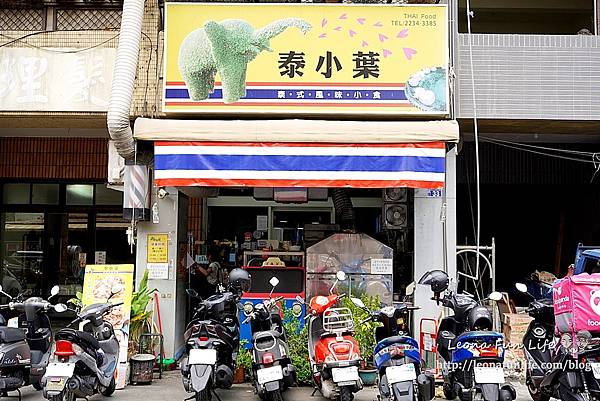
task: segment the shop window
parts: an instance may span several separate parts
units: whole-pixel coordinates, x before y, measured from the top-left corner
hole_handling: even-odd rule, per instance
[[[93,196],[94,186],[85,184],[71,184],[66,186],[66,201],[67,205],[93,205]]]
[[[108,188],[107,188],[106,184],[96,184],[95,189],[96,193],[95,200],[96,205],[123,205],[123,193],[124,192]]]
[[[59,184],[32,184],[32,204],[50,204],[55,205],[59,203]]]
[[[1,213],[1,241],[2,268],[1,283],[4,291],[13,296],[23,293],[37,293],[43,274],[42,265],[44,257],[43,247],[44,231],[44,213]]]
[[[131,223],[123,219],[122,213],[97,213],[96,218],[96,224],[95,229],[96,241],[95,263],[100,263],[103,261],[106,263],[132,263],[134,258],[127,240],[126,230]]]
[[[30,204],[30,184],[22,184],[12,183],[10,184],[4,184],[3,189],[3,204]]]

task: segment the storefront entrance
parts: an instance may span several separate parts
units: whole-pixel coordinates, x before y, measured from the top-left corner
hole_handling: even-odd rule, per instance
[[[12,296],[19,294],[47,296],[50,287],[57,284],[61,286],[61,297],[68,298],[81,291],[86,264],[131,263],[134,258],[129,247],[125,233],[128,224],[122,217],[122,193],[108,188],[103,184],[17,183],[2,184],[2,206],[0,212],[0,259],[2,263],[2,288]]]

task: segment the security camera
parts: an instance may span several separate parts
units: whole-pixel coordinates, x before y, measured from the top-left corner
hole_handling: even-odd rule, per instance
[[[161,199],[165,198],[169,194],[164,187],[160,187],[157,192],[157,196],[160,200]]]

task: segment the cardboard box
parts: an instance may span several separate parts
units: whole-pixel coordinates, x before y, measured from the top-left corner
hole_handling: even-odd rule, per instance
[[[515,326],[519,326],[523,325],[528,326],[533,319],[532,317],[526,314],[507,313],[502,316],[502,323],[511,327]]]

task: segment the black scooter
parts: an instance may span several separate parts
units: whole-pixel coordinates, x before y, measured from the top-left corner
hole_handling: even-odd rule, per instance
[[[183,384],[186,391],[195,394],[190,398],[199,401],[210,401],[213,393],[220,400],[214,388],[229,389],[233,383],[233,371],[235,367],[239,344],[239,321],[237,315],[241,292],[237,291],[228,291],[210,296],[205,300],[201,300],[196,291],[188,288],[187,292],[190,297],[200,300],[200,304],[196,309],[193,317],[187,326],[184,336],[186,343],[186,352],[181,367]]]
[[[253,372],[253,380],[257,393],[261,399],[269,401],[282,401],[282,391],[296,384],[295,373],[295,368],[290,359],[287,338],[277,303],[284,297],[271,298],[274,289],[279,283],[278,278],[274,277],[268,282],[273,286],[268,299],[255,305],[250,302],[244,303],[244,312],[247,317],[243,323],[251,323],[253,358],[252,368]]]
[[[47,301],[39,297],[31,297],[23,300],[22,295],[14,298],[3,292],[0,285],[0,292],[10,299],[9,304],[0,306],[0,308],[13,310],[19,312],[19,316],[9,320],[8,325],[5,319],[0,314],[0,395],[6,396],[8,392],[17,391],[20,399],[20,387],[31,385],[37,390],[42,390],[41,380],[48,364],[51,349],[52,337],[50,322],[47,313],[53,309],[58,312],[63,312],[68,308],[61,304],[53,305],[48,301],[60,291],[58,286],[52,287],[51,294]]]
[[[480,394],[484,401],[513,401],[516,397],[516,392],[513,386],[505,382],[503,365],[504,353],[503,334],[493,331],[493,323],[490,311],[472,296],[468,294],[458,294],[447,290],[449,285],[449,276],[441,270],[433,270],[428,272],[420,279],[419,284],[429,285],[434,293],[433,300],[452,310],[455,315],[445,317],[441,320],[438,328],[437,349],[442,362],[442,371],[444,378],[443,391],[446,398],[450,400],[458,396],[461,401],[472,401],[476,394]],[[493,292],[488,298],[496,301],[502,298],[501,293]]]
[[[527,312],[533,318],[523,339],[524,351],[527,360],[526,383],[529,393],[534,401],[548,401],[551,397],[566,401],[582,401],[590,399],[596,400],[600,399],[600,363],[597,362],[600,357],[600,339],[593,339],[591,333],[587,331],[581,331],[577,333],[577,349],[572,349],[573,341],[570,333],[563,334],[560,339],[554,337],[555,317],[552,299],[534,300],[529,305]],[[516,284],[518,291],[535,297],[528,293],[526,284],[521,283]],[[587,363],[589,368],[582,368]]]

